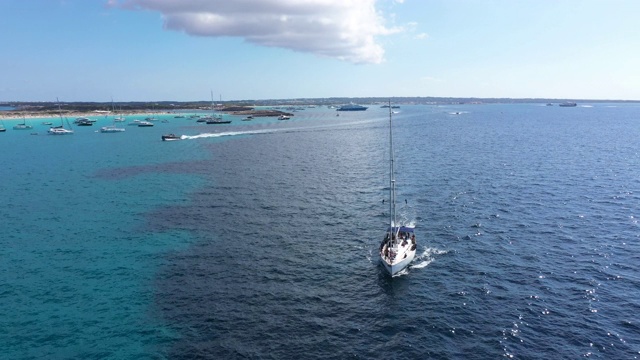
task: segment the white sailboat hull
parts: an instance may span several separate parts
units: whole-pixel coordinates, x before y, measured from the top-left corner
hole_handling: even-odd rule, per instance
[[[380,253],[381,261],[384,266],[386,270],[391,276],[395,275],[404,269],[412,262],[415,257],[416,249],[411,250],[411,243],[409,243],[406,249],[399,249],[398,253],[393,260],[385,256],[383,252]]]

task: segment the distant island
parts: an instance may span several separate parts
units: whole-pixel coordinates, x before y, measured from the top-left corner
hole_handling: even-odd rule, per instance
[[[211,106],[198,102],[156,102],[150,103],[142,102],[120,103],[114,105],[110,103],[82,102],[53,103],[43,102],[11,102],[9,103],[0,103],[0,107],[7,107],[11,110],[0,111],[2,118],[15,119],[25,117],[34,118],[59,117],[57,116],[72,117],[105,116],[113,114],[122,115],[156,114],[161,113],[165,114],[182,113],[190,111],[211,112]],[[237,115],[260,117],[278,117],[282,115],[293,116],[291,112],[275,109],[244,105],[228,104],[218,104],[213,110],[218,113],[225,113]]]
[[[249,116],[269,116],[292,115],[289,111],[294,110],[298,106],[339,106],[352,103],[369,105],[386,104],[390,101],[394,104],[411,105],[470,105],[504,103],[538,103],[542,104],[618,102],[640,103],[640,100],[560,99],[536,98],[466,98],[444,97],[361,97],[357,98],[339,97],[329,98],[305,98],[283,99],[251,100],[219,101],[215,108],[216,112]],[[55,102],[34,102],[18,101],[0,102],[0,107],[7,107],[11,109],[0,112],[6,118],[10,118],[26,116],[38,117],[65,116],[77,116],[89,114],[102,115],[113,113],[128,115],[146,113],[164,113],[183,112],[191,110],[198,111],[211,111],[210,100],[200,100],[198,101],[165,101],[141,102],[137,101],[112,103],[108,102],[63,102],[59,104]]]

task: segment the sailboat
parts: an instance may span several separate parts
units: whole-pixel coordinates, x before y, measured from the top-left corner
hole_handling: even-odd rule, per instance
[[[158,120],[155,116],[155,104],[152,104],[152,114],[144,119],[147,122],[157,121]],[[153,126],[152,124],[151,126]]]
[[[126,130],[123,128],[116,127],[116,121],[118,121],[117,118],[114,118],[113,123],[114,124],[102,127],[101,126],[100,132],[103,133],[114,133],[123,132]],[[112,108],[115,113],[115,107],[112,98]]]
[[[211,108],[212,114],[209,116],[203,117],[196,121],[201,122],[205,122],[208,124],[228,124],[232,122],[229,120],[222,120],[222,116],[214,114],[214,103],[212,91],[211,92]]]
[[[6,132],[6,128],[4,127],[4,123],[3,120],[0,124],[0,132]]]
[[[74,133],[74,131],[69,129],[64,128],[64,121],[62,117],[61,108],[58,98],[57,100],[59,108],[59,116],[61,121],[61,125],[59,126],[52,127],[48,130],[48,134],[55,135],[70,135]]]
[[[33,129],[33,126],[29,125],[26,124],[26,119],[23,115],[23,123],[14,125],[13,129],[16,130],[26,130]]]
[[[396,219],[396,204],[393,145],[392,117],[391,105],[389,101],[389,127],[390,155],[389,212],[389,225],[384,238],[380,246],[380,255],[381,261],[386,271],[392,276],[398,273],[407,267],[415,257],[416,249],[416,239],[413,227],[400,225]]]
[[[127,119],[123,116],[122,115],[122,110],[120,106],[118,117],[117,115],[114,119],[114,122],[125,122],[126,120]],[[114,113],[115,113],[115,106],[113,103],[113,98],[112,100],[112,104]]]

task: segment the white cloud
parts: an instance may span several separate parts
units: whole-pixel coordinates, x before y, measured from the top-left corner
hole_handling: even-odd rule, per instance
[[[376,41],[377,37],[400,32],[402,28],[387,28],[384,23],[384,18],[375,7],[376,0],[107,0],[108,5],[134,10],[146,10],[157,11],[163,14],[165,28],[197,36],[219,37],[223,36],[240,37],[253,44],[264,46],[284,48],[302,52],[306,52],[356,63],[381,63],[384,59],[384,48]]]

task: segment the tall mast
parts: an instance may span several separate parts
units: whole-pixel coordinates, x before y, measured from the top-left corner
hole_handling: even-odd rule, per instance
[[[59,111],[59,115],[61,122],[61,126],[65,127],[64,126],[64,120],[63,122],[61,107],[58,97],[57,96],[56,101],[58,104]]]
[[[211,89],[211,113],[212,111],[211,115],[213,118],[214,114],[214,106],[213,93]]]
[[[393,141],[392,130],[392,119],[391,104],[389,99],[389,122],[390,156],[390,226],[392,238],[395,233],[394,228],[396,224],[396,211],[395,188],[394,163]]]

